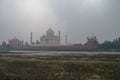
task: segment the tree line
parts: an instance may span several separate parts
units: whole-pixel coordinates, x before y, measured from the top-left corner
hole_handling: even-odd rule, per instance
[[[107,50],[120,50],[120,38],[115,38],[117,39],[113,39],[112,41],[105,41],[102,43],[98,45],[99,50],[100,49]]]

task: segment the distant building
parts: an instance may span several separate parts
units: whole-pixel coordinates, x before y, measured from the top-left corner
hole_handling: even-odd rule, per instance
[[[86,41],[85,46],[97,46],[98,44],[98,42],[96,36],[93,35],[92,37],[87,37],[87,43]]]
[[[40,39],[40,45],[43,46],[55,46],[60,45],[60,31],[58,31],[58,36],[54,34],[54,31],[50,28],[46,31],[46,35],[44,34]]]
[[[23,48],[24,47],[24,43],[23,42],[25,41],[22,41],[16,38],[11,39],[9,41],[9,45],[14,48]]]

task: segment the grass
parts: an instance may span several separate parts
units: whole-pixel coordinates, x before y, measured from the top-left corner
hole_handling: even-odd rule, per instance
[[[1,54],[0,59],[0,80],[120,80],[120,63],[119,58],[120,60],[120,55],[118,54],[99,54],[95,55],[77,54],[64,54],[62,55],[50,55],[52,56],[45,55],[28,57],[28,56],[9,56],[11,55],[2,56]]]

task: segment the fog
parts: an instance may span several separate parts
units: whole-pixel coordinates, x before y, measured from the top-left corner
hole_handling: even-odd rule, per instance
[[[58,30],[62,31],[61,32],[62,43],[64,43],[64,37],[66,33],[68,36],[68,42],[71,43],[82,43],[86,42],[86,38],[87,36],[91,36],[93,34],[97,36],[99,42],[102,42],[106,40],[110,40],[120,37],[120,5],[119,7],[120,0],[0,0],[0,43],[3,41],[9,41],[7,40],[16,37],[22,40],[29,42],[30,34],[30,32],[33,32],[34,37],[34,41],[37,40],[39,40],[42,35],[46,33],[46,31],[50,26],[55,32],[57,36],[57,34]]]

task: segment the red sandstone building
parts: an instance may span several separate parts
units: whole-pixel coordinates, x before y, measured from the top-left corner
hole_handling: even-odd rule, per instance
[[[25,47],[24,46],[24,41],[22,41],[16,38],[12,38],[14,39],[9,40],[9,45],[12,47],[17,49]]]
[[[98,42],[96,36],[91,36],[93,37],[87,37],[87,43],[86,41],[85,46],[97,46],[98,44]]]

